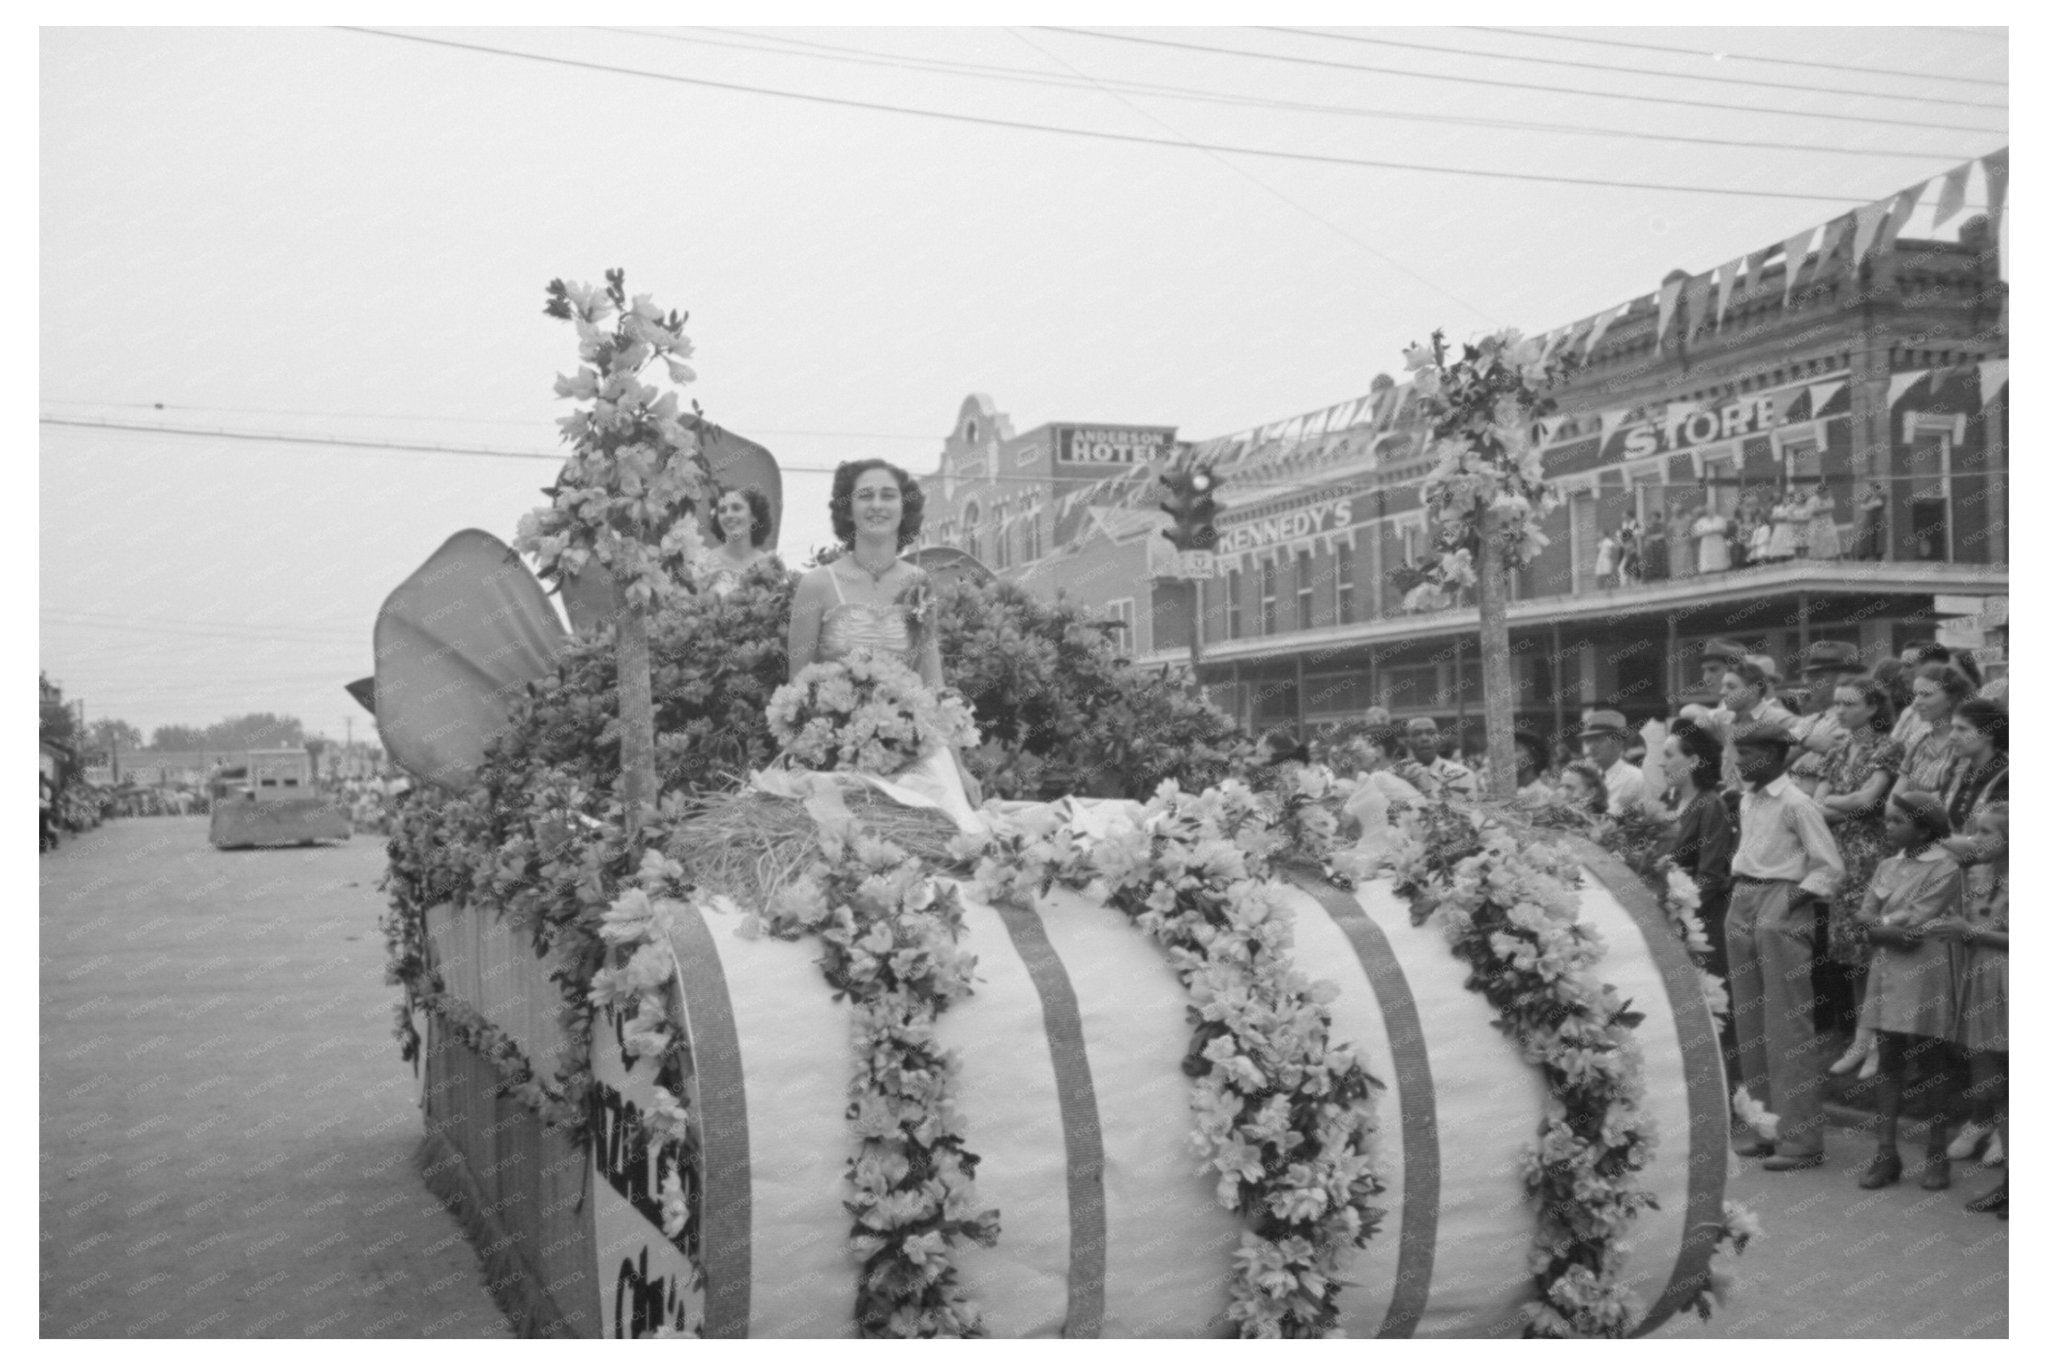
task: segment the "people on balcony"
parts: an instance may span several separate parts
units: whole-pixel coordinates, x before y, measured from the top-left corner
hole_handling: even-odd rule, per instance
[[[1731,529],[1729,518],[1719,513],[1709,504],[1702,504],[1699,513],[1692,523],[1690,534],[1697,543],[1697,566],[1700,573],[1722,572],[1730,568],[1729,536]]]

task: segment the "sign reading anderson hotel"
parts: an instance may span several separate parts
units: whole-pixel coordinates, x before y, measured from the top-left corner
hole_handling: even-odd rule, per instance
[[[1177,427],[1118,427],[1060,426],[1055,429],[1056,462],[1061,465],[1100,468],[1148,464],[1163,457],[1171,450]]]

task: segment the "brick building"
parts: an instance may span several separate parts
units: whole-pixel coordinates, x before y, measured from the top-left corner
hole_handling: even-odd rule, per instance
[[[1918,191],[1869,206],[1702,274],[1674,272],[1661,286],[1551,336],[1580,360],[1544,433],[1544,466],[1566,501],[1544,524],[1552,543],[1514,582],[1509,617],[1518,724],[1557,737],[1597,700],[1642,719],[1666,713],[1697,677],[1697,650],[1709,637],[1730,636],[1790,667],[1807,643],[1843,639],[1873,659],[1935,632],[1937,596],[2004,596],[2008,586],[2006,302],[1997,236],[2005,169],[1999,160],[1990,215],[1966,219],[1950,240],[1901,236]],[[1195,585],[1152,576],[1173,566],[1155,496],[1173,428],[1044,426],[1018,438],[985,396],[967,400],[929,492],[926,538],[972,551],[1000,575],[1046,595],[1063,591],[1127,622],[1131,653],[1143,664],[1187,660],[1191,633],[1200,630],[1201,677],[1212,698],[1252,727],[1292,723],[1305,731],[1359,716],[1371,704],[1477,729],[1480,708],[1476,608],[1409,590],[1404,570],[1428,549],[1419,412],[1408,387],[1382,375],[1363,397],[1191,448],[1224,477],[1217,576]],[[1844,554],[1702,573],[1692,527],[1702,507],[1729,514],[1746,497],[1769,504],[1809,488],[1822,491]],[[1662,542],[1657,577],[1615,587],[1596,578],[1598,542],[1630,516]],[[1076,444],[1079,431],[1134,437]],[[1873,483],[1881,492],[1875,515],[1863,506]]]

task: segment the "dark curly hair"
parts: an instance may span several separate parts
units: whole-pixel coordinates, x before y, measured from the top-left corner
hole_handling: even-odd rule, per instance
[[[1955,707],[1955,718],[1966,721],[1989,739],[1995,751],[2001,754],[2008,753],[2009,737],[2009,722],[2007,710],[1995,700],[1973,697]]]
[[[753,519],[750,538],[753,547],[758,548],[764,543],[771,529],[772,512],[767,496],[758,488],[750,485],[743,488],[724,490],[713,503],[714,511],[711,520],[711,533],[720,544],[726,541],[726,533],[716,513],[716,506],[732,493],[737,492],[745,498]]]
[[[852,501],[855,485],[862,475],[874,469],[887,470],[896,481],[902,494],[903,514],[899,529],[897,550],[901,550],[913,543],[921,532],[925,497],[920,485],[911,475],[888,461],[877,459],[841,462],[835,471],[830,500],[830,509],[833,532],[842,544],[850,549],[855,541]]]
[[[1700,791],[1711,792],[1719,789],[1723,774],[1723,745],[1715,732],[1688,718],[1681,718],[1671,723],[1670,734],[1678,739],[1681,752],[1691,760],[1692,780]]]

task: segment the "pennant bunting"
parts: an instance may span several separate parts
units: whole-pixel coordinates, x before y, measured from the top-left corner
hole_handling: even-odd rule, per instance
[[[1931,181],[1902,190],[1896,197],[1878,237],[1877,251],[1881,254],[1890,251],[1913,213],[1921,195]]]
[[[2007,385],[2009,360],[1979,361],[1979,388],[1981,405],[1988,406]]]
[[[1830,261],[1851,227],[1853,216],[1846,216],[1831,221],[1824,225],[1819,246],[1815,254],[1815,265],[1816,275]]]
[[[1716,329],[1720,327],[1725,317],[1729,301],[1738,278],[1747,272],[1749,258],[1746,254],[1718,268],[1716,281],[1717,287],[1715,317]]]
[[[1702,329],[1707,319],[1708,304],[1714,282],[1712,272],[1688,278],[1684,290],[1687,316],[1684,339],[1688,341]]]
[[[1785,260],[1785,293],[1788,302],[1793,291],[1794,284],[1818,229],[1809,228],[1786,239],[1783,244]]]
[[[1886,222],[1890,204],[1888,200],[1864,205],[1853,211],[1854,239],[1851,258],[1852,265],[1863,261],[1873,245]]]
[[[1828,402],[1846,385],[1844,380],[1830,380],[1810,385],[1808,391],[1810,402],[1809,413],[1810,417],[1818,417]]]
[[[1974,162],[1965,162],[1943,176],[1932,225],[1937,229],[1961,210],[1964,202],[1967,184]]]
[[[1680,280],[1670,280],[1661,287],[1657,297],[1658,307],[1658,315],[1656,336],[1657,346],[1661,349],[1675,311],[1680,289],[1684,282]]]
[[[2009,172],[2009,146],[1986,155],[1979,160],[1985,169],[1987,209],[1990,221],[1996,226],[2006,203]]]
[[[1597,346],[1606,332],[1623,310],[1619,308],[1600,313],[1596,316],[1585,343],[1585,353],[1589,356]]]
[[[1915,385],[1928,373],[1924,370],[1894,372],[1890,377],[1887,408],[1895,406],[1903,393]]]
[[[1601,412],[1599,416],[1601,425],[1601,430],[1604,435],[1610,435],[1620,429],[1628,414],[1629,409],[1615,409]]]

